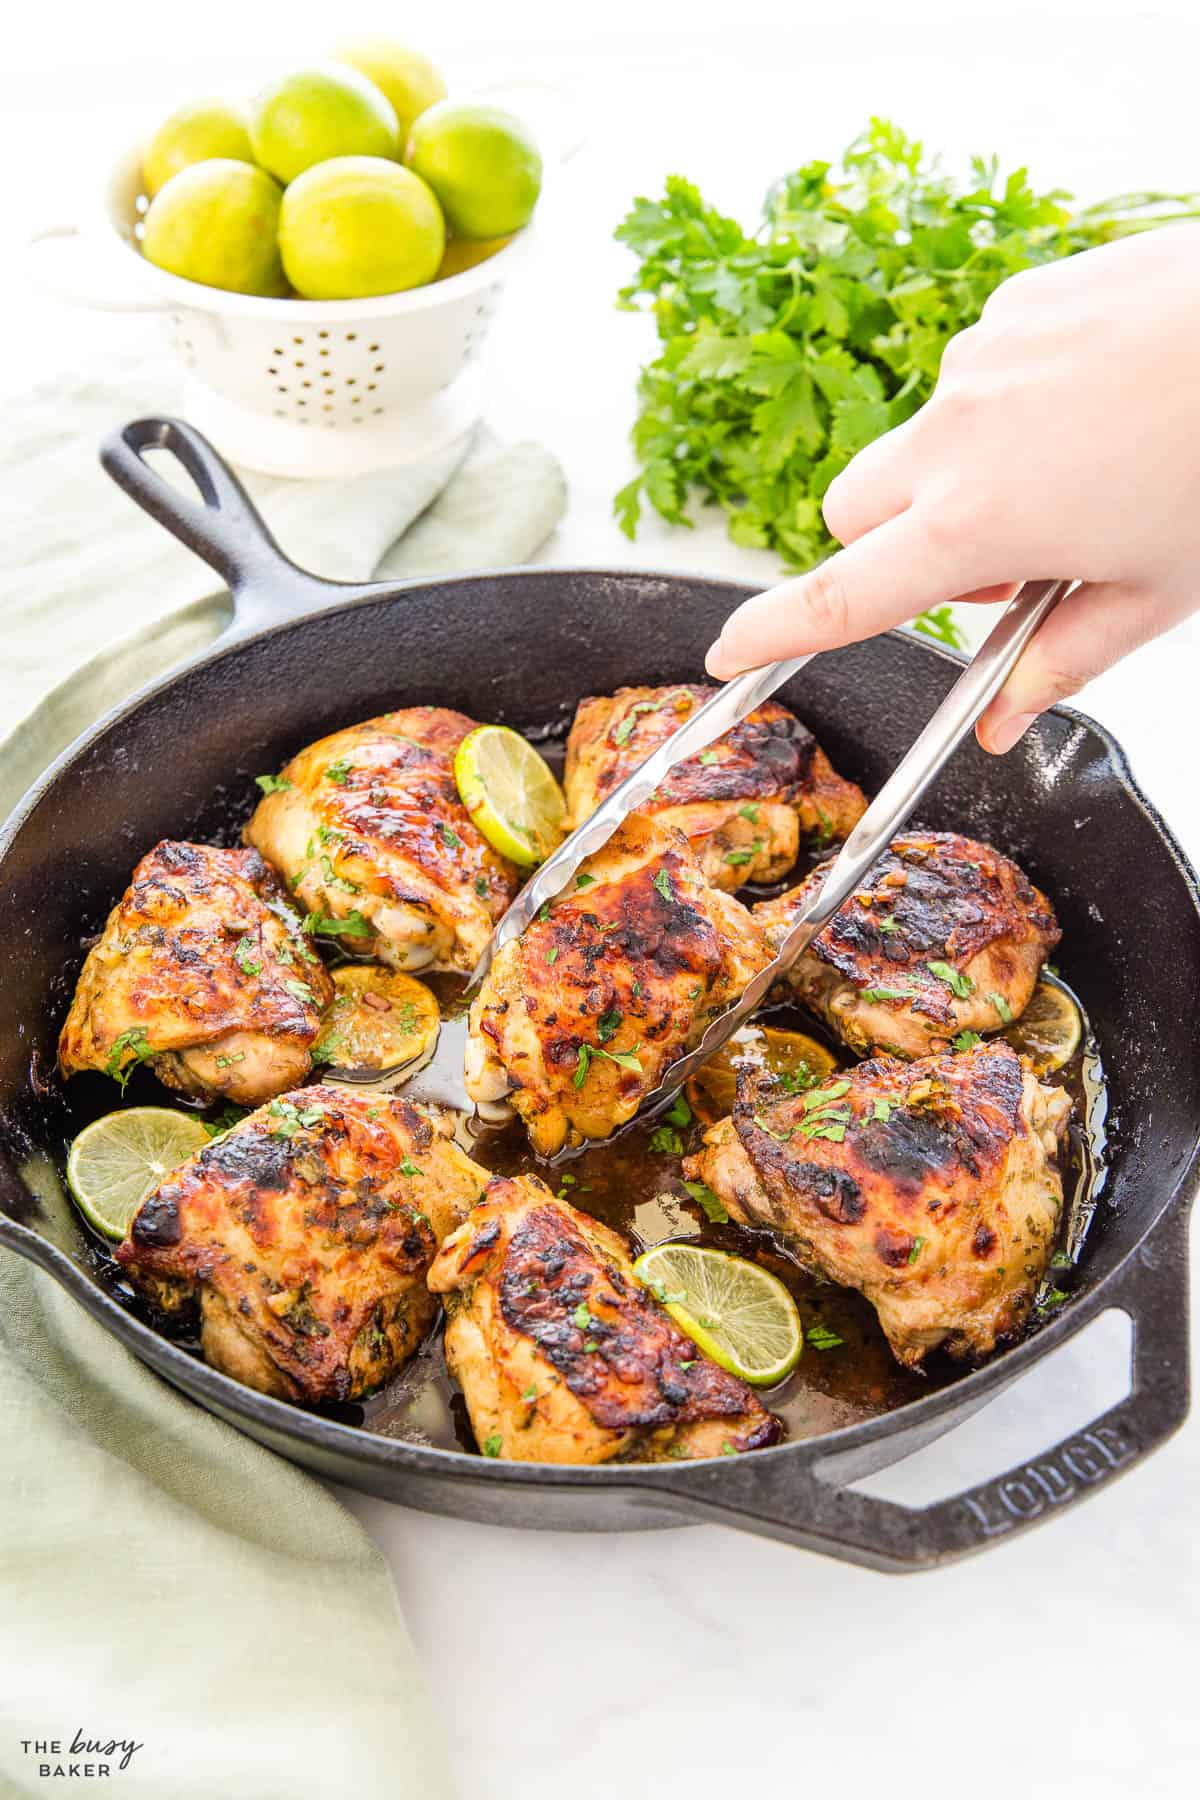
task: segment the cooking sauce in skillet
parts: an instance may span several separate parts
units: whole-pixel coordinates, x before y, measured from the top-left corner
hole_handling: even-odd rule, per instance
[[[650,1149],[653,1124],[635,1127],[610,1146],[597,1145],[558,1170],[537,1163],[519,1124],[474,1132],[464,1121],[461,1141],[475,1159],[496,1174],[534,1173],[571,1203],[617,1229],[631,1241],[634,1253],[669,1238],[683,1238],[761,1261],[783,1280],[796,1299],[805,1333],[804,1353],[792,1374],[774,1389],[759,1390],[766,1405],[783,1419],[788,1440],[816,1436],[893,1410],[961,1377],[970,1367],[937,1352],[928,1357],[923,1375],[905,1370],[894,1359],[867,1300],[806,1273],[782,1240],[729,1223],[711,1224],[683,1186],[679,1156]],[[1064,1069],[1048,1079],[1067,1088],[1075,1105],[1063,1175],[1066,1202],[1056,1265],[1049,1270],[1029,1331],[1069,1300],[1070,1264],[1078,1260],[1104,1180],[1107,1097],[1100,1053],[1086,1025],[1080,1049]],[[326,1414],[379,1435],[477,1454],[464,1403],[445,1369],[438,1327],[407,1366],[380,1392],[360,1403],[321,1408]],[[99,1282],[130,1311],[199,1357],[198,1340],[165,1321],[127,1282],[108,1245],[81,1220]],[[62,1085],[55,1075],[47,1085],[63,1103],[62,1176],[71,1139],[91,1120],[112,1109],[116,1093],[111,1081],[87,1074]],[[819,1038],[846,1068],[854,1061],[807,1013],[788,1005],[762,1010],[772,1025]],[[179,1104],[142,1068],[130,1080],[125,1105]],[[813,854],[773,888],[747,889],[740,898],[755,901],[794,885],[819,858]],[[434,976],[429,981],[446,1012],[463,985],[456,977]],[[699,1148],[704,1127],[698,1122],[681,1132],[686,1156]],[[542,755],[561,773],[562,745],[541,740]],[[240,816],[221,837],[232,844],[240,841]],[[74,976],[64,987],[62,1014],[68,1006]]]
[[[893,1359],[870,1304],[857,1294],[818,1280],[801,1268],[783,1240],[731,1224],[710,1224],[682,1184],[679,1156],[650,1150],[653,1125],[638,1126],[610,1145],[591,1148],[560,1170],[538,1164],[518,1123],[461,1138],[474,1158],[496,1174],[535,1173],[572,1203],[621,1231],[639,1250],[669,1238],[685,1238],[761,1261],[783,1280],[796,1298],[807,1340],[798,1366],[779,1387],[761,1391],[766,1404],[783,1418],[789,1440],[818,1435],[890,1411],[960,1377],[969,1367],[937,1353],[928,1358],[924,1375],[905,1370]],[[385,1389],[361,1403],[323,1408],[329,1415],[388,1437],[476,1453],[465,1407],[445,1369],[438,1330]],[[1069,1064],[1050,1079],[1066,1087],[1075,1102],[1069,1148],[1063,1171],[1066,1204],[1058,1254],[1077,1260],[1104,1180],[1106,1090],[1097,1047],[1087,1030],[1079,1051]],[[197,1339],[167,1323],[129,1285],[106,1244],[85,1227],[97,1276],[108,1291],[143,1320],[199,1355]],[[66,1085],[62,1170],[71,1138],[92,1119],[111,1109],[115,1089],[101,1076],[83,1076]],[[792,1007],[770,1009],[771,1025],[804,1032],[838,1048],[808,1015]],[[167,1098],[150,1073],[140,1069],[129,1083],[126,1105],[162,1105]],[[1070,1267],[1051,1267],[1043,1293],[1070,1291]],[[698,1121],[681,1133],[686,1155],[698,1148],[704,1127]],[[459,983],[434,977],[445,1003]],[[1052,1302],[1033,1318],[1032,1330],[1062,1302]],[[852,1059],[839,1051],[839,1063],[849,1067]]]

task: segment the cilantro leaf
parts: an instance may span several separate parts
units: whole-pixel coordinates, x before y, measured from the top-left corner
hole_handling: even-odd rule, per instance
[[[659,337],[658,354],[641,369],[632,439],[637,471],[614,498],[620,529],[634,538],[645,505],[676,526],[690,526],[692,501],[714,501],[723,508],[735,543],[772,550],[790,567],[811,568],[835,547],[819,510],[826,488],[860,448],[914,414],[933,391],[945,347],[954,335],[977,321],[990,294],[1008,277],[1195,209],[1193,195],[1134,194],[1072,212],[1063,191],[1035,192],[1022,169],[1004,176],[994,159],[974,158],[965,176],[952,175],[892,123],[875,117],[835,165],[817,159],[783,176],[769,188],[761,220],[749,229],[709,205],[694,183],[671,174],[659,198],[637,197],[615,233],[637,264],[617,300],[621,309],[651,314]],[[913,626],[937,642],[963,647],[954,609],[941,605],[917,616]],[[629,714],[612,735],[619,745],[633,732]]]

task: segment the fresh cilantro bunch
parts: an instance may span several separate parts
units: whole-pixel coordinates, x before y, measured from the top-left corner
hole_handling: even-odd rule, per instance
[[[695,185],[673,175],[661,200],[637,199],[615,234],[640,260],[636,277],[619,295],[623,308],[653,311],[663,348],[641,373],[633,441],[640,472],[615,496],[615,516],[633,538],[644,498],[669,522],[686,525],[693,494],[718,503],[729,515],[729,533],[738,544],[775,549],[792,568],[810,567],[834,547],[820,515],[824,491],[860,448],[913,414],[931,393],[948,339],[977,320],[989,295],[1008,276],[1191,210],[1196,196],[1128,195],[1073,213],[1066,192],[1034,193],[1022,168],[1002,179],[996,160],[972,159],[970,181],[958,183],[895,126],[877,117],[842,157],[840,169],[817,160],[778,180],[767,193],[761,223],[753,235],[706,204]],[[948,608],[921,619],[923,629],[954,642],[957,635]]]

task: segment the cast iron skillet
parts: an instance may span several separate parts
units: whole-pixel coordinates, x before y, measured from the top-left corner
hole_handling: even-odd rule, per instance
[[[1075,1501],[1135,1464],[1180,1425],[1188,1409],[1186,1217],[1200,1141],[1200,1070],[1193,1033],[1200,982],[1200,899],[1195,876],[1165,826],[1134,785],[1120,748],[1088,718],[1056,708],[1001,762],[964,747],[921,808],[926,825],[967,830],[1007,850],[1053,898],[1065,933],[1059,963],[1087,1005],[1106,1057],[1115,1126],[1111,1173],[1068,1304],[1042,1330],[956,1383],[881,1418],[741,1458],[653,1466],[549,1467],[500,1462],[383,1438],[262,1396],[214,1371],[125,1311],[98,1283],[71,1206],[36,1200],[17,1171],[33,1155],[60,1151],[62,1120],[35,1090],[52,1068],[55,1041],[87,935],[98,929],[139,855],[164,836],[204,838],[229,822],[229,795],[252,795],[252,777],[333,728],[400,706],[433,702],[530,730],[568,719],[581,695],[701,676],[704,650],[745,589],[692,577],[539,568],[396,586],[320,582],[283,558],[232,475],[200,435],[175,420],[143,420],[110,437],[101,451],[105,469],[149,512],[220,573],[234,594],[234,625],[208,653],[113,712],[69,749],[26,797],[0,835],[0,936],[6,964],[0,1007],[0,1242],[40,1264],[131,1350],[193,1398],[280,1453],[346,1484],[427,1510],[513,1526],[598,1530],[718,1520],[881,1569],[920,1569],[986,1546]],[[1042,1457],[953,1498],[915,1510],[856,1492],[844,1485],[901,1458],[965,1418],[1108,1307],[1124,1309],[1133,1321],[1132,1389],[1126,1400]],[[957,660],[907,636],[891,634],[819,659],[781,696],[809,722],[838,767],[873,790],[909,745],[958,672]],[[179,496],[142,459],[149,447],[169,448],[195,480],[204,504]]]

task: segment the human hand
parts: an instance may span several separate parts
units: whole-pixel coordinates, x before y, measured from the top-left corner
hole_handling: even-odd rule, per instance
[[[826,523],[845,547],[811,572],[749,599],[730,616],[706,660],[709,673],[721,679],[770,660],[858,641],[942,602],[1004,600],[1024,580],[1069,576],[1083,584],[1057,606],[976,728],[982,747],[999,754],[1011,748],[1039,713],[1200,607],[1200,339],[1195,325],[1200,276],[1200,225],[1167,226],[1009,279],[990,297],[979,322],[950,341],[933,396],[915,417],[864,449],[832,484],[823,503]]]

